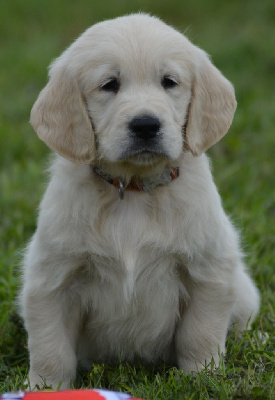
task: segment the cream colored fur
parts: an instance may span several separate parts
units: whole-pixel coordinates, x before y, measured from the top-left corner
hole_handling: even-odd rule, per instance
[[[51,66],[49,82],[38,98],[32,110],[31,121],[38,135],[48,146],[61,155],[56,157],[51,168],[51,179],[40,207],[37,230],[26,250],[21,297],[21,308],[27,331],[30,356],[30,384],[32,388],[43,383],[66,387],[75,379],[77,363],[87,368],[94,362],[123,360],[156,363],[163,360],[176,365],[187,372],[200,370],[213,359],[219,363],[219,352],[224,353],[227,332],[236,321],[240,332],[253,321],[259,306],[258,292],[244,267],[237,233],[223,210],[220,198],[212,179],[208,160],[203,152],[226,133],[232,121],[236,105],[233,87],[212,64],[204,52],[190,43],[187,38],[156,18],[136,14],[96,24],[76,40]],[[134,177],[154,176],[168,166],[180,166],[180,177],[167,185],[158,187],[151,192],[126,192],[124,200],[120,200],[117,189],[93,173],[91,165],[99,165],[108,173],[128,181]],[[133,154],[133,141],[127,125],[134,117],[145,114],[155,116],[161,122],[159,153]],[[114,76],[121,83],[117,94],[101,89]],[[164,76],[172,77],[178,84],[166,90],[161,84]]]

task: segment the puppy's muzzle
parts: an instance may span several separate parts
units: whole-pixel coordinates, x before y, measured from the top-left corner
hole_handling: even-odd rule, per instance
[[[152,115],[148,115],[144,114],[135,117],[128,123],[129,144],[127,148],[123,153],[121,159],[125,159],[129,158],[133,161],[140,163],[146,163],[151,162],[156,159],[160,157],[167,157],[165,149],[163,147],[163,138],[162,125],[158,118]]]

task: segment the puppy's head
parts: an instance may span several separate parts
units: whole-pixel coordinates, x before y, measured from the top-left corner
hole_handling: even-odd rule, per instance
[[[51,65],[49,82],[40,94],[32,110],[31,122],[40,138],[52,149],[75,163],[88,164],[100,159],[110,163],[126,163],[134,165],[154,165],[163,160],[177,160],[185,147],[195,155],[199,155],[216,142],[227,132],[232,121],[236,105],[233,87],[212,64],[204,52],[192,44],[181,34],[154,17],[140,14],[115,19],[97,24],[90,28]]]

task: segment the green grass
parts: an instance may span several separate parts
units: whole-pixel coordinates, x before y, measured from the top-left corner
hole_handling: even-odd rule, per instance
[[[102,387],[123,391],[149,399],[273,399],[275,395],[275,238],[275,111],[275,29],[275,3],[267,0],[226,1],[222,0],[157,0],[112,1],[84,0],[0,0],[0,226],[0,392],[16,390],[23,387],[23,383],[27,375],[28,361],[25,332],[17,315],[15,299],[19,284],[20,253],[35,230],[36,211],[45,186],[45,178],[42,172],[47,162],[48,150],[36,137],[28,122],[30,109],[46,80],[46,66],[75,38],[90,25],[100,20],[139,10],[156,14],[188,34],[192,41],[207,51],[217,66],[235,85],[238,102],[238,109],[229,134],[209,152],[212,158],[214,175],[223,199],[225,208],[241,231],[248,264],[261,292],[262,298],[261,310],[252,330],[238,340],[232,334],[227,341],[227,355],[217,370],[204,371],[197,375],[184,375],[181,371],[165,366],[149,370],[141,366],[132,367],[125,364],[114,367],[106,364],[94,366],[90,373],[79,375],[76,387]],[[265,332],[270,336],[266,341],[260,338]]]

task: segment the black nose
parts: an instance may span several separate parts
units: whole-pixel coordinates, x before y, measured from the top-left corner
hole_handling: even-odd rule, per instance
[[[156,118],[151,116],[143,115],[144,116],[140,116],[133,118],[133,119],[129,124],[129,128],[132,133],[137,137],[140,139],[147,140],[154,139],[157,135],[159,131],[161,126],[160,121]]]

